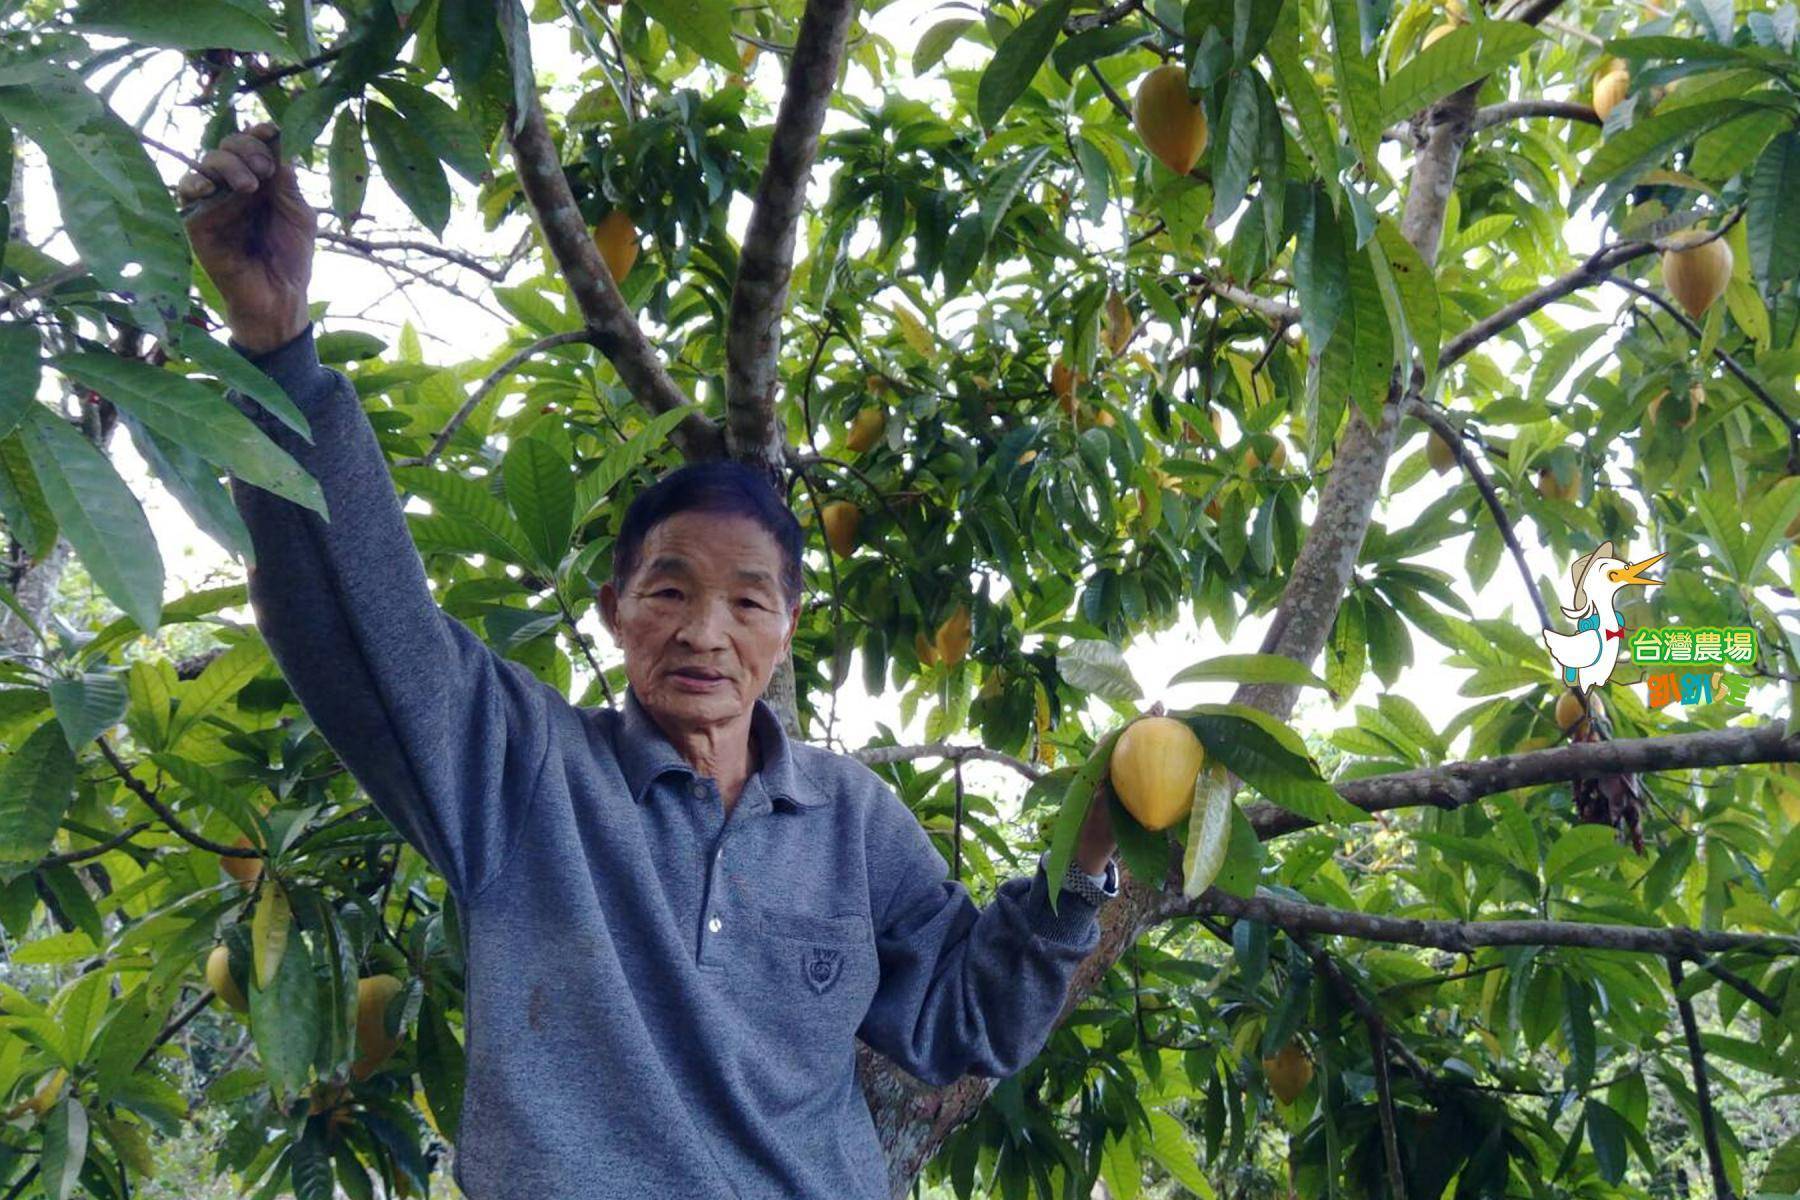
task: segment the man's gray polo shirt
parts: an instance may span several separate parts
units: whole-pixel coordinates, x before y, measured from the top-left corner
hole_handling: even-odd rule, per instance
[[[435,604],[372,428],[345,376],[319,364],[310,328],[287,346],[254,357],[310,420],[312,445],[238,393],[231,400],[321,481],[331,521],[233,477],[230,489],[257,551],[247,585],[259,629],[306,710],[376,805],[449,881],[465,929],[467,1081],[455,1178],[473,1200],[678,1197],[685,1200],[887,1196],[885,1163],[853,1070],[857,1037],[930,1083],[970,1072],[1002,1077],[1027,1066],[1046,1042],[1076,967],[1099,941],[1095,905],[1067,891],[1052,914],[1044,868],[1003,882],[988,907],[977,908],[915,817],[874,773],[851,758],[790,740],[765,704],[753,716],[762,762],[727,816],[713,780],[696,776],[629,693],[619,708],[578,708],[519,663],[503,659]]]

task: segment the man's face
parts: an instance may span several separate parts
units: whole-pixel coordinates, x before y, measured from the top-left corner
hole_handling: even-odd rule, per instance
[[[655,525],[645,537],[636,569],[621,589],[606,582],[599,594],[604,619],[623,651],[627,678],[643,706],[670,735],[734,721],[750,711],[787,648],[798,621],[798,606],[789,602],[781,586],[782,558],[776,538],[748,517],[707,512],[682,512]]]

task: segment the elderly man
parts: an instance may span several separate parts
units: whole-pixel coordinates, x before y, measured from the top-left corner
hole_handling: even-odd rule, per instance
[[[799,621],[802,533],[793,516],[760,476],[727,462],[683,467],[636,497],[622,521],[600,609],[623,654],[629,688],[620,708],[578,708],[520,664],[503,659],[435,604],[370,423],[345,375],[319,365],[306,302],[315,220],[269,126],[228,137],[178,186],[184,200],[210,199],[187,219],[196,254],[223,296],[234,345],[281,386],[311,424],[311,444],[239,394],[232,401],[320,481],[330,520],[234,478],[231,491],[257,549],[247,586],[259,628],[300,702],[377,806],[446,878],[465,932],[467,1081],[455,1178],[474,1200],[616,1197],[738,1198],[887,1196],[885,1159],[853,1071],[857,1037],[930,1083],[1019,1071],[1046,1043],[1076,966],[1097,944],[1096,906],[1117,887],[1105,805],[1095,805],[1054,913],[1043,859],[979,910],[907,807],[854,759],[792,741],[761,696]]]

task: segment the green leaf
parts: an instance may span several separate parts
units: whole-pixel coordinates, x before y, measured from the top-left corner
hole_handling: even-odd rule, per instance
[[[9,436],[26,417],[25,405],[35,404],[41,374],[40,337],[37,325],[22,321],[0,322],[0,439]]]
[[[182,322],[171,328],[171,340],[181,356],[218,380],[224,385],[256,401],[285,425],[309,441],[311,437],[310,423],[278,383],[237,351],[207,335],[206,331]],[[315,344],[329,340],[332,335],[326,335]]]
[[[977,117],[983,128],[992,132],[1006,112],[1025,92],[1054,45],[1073,0],[1048,0],[1043,6],[1035,10],[1000,42],[991,61],[983,72],[977,87]]]
[[[1303,742],[1290,728],[1259,710],[1236,704],[1199,705],[1177,716],[1187,722],[1205,746],[1206,751],[1275,804],[1317,823],[1369,821],[1370,815],[1346,801],[1320,775]]]
[[[502,466],[506,499],[537,558],[537,565],[542,573],[553,573],[568,550],[572,528],[576,491],[571,465],[559,447],[542,437],[528,436],[515,439],[508,448]]]
[[[368,136],[384,180],[401,199],[418,220],[436,235],[441,236],[450,214],[451,192],[436,152],[420,131],[403,120],[391,107],[371,103],[365,108]]]
[[[290,1174],[295,1200],[332,1200],[334,1194],[331,1155],[323,1128],[325,1120],[324,1116],[314,1116],[307,1120],[301,1135],[295,1142],[290,1164]]]
[[[1441,339],[1441,308],[1434,277],[1430,267],[1401,232],[1391,217],[1381,215],[1376,232],[1376,244],[1398,296],[1406,329],[1411,341],[1418,351],[1428,379],[1436,373]]]
[[[654,417],[643,429],[607,454],[597,466],[590,468],[577,483],[575,511],[580,514],[576,524],[585,525],[599,515],[601,509],[613,502],[613,492],[626,476],[656,450],[666,443],[671,432],[689,412],[694,410],[694,405],[684,405]]]
[[[86,352],[59,356],[52,360],[53,367],[75,382],[90,387],[162,435],[197,452],[239,478],[322,514],[327,508],[318,482],[215,388],[144,362],[106,353]],[[198,345],[196,337],[185,344]]]
[[[1299,299],[1300,319],[1310,355],[1319,356],[1326,348],[1342,316],[1349,289],[1348,265],[1341,227],[1323,189],[1315,188],[1310,191],[1311,205],[1302,214],[1293,262],[1294,277]]]
[[[1603,142],[1587,162],[1570,198],[1569,211],[1573,212],[1591,197],[1595,211],[1604,214],[1648,171],[1661,164],[1670,152],[1729,119],[1757,111],[1739,100],[1722,100],[1698,103],[1648,116]]]
[[[1235,71],[1227,88],[1221,134],[1213,139],[1211,161],[1214,195],[1211,223],[1216,226],[1229,218],[1237,209],[1245,196],[1258,152],[1259,127],[1261,120],[1253,68],[1246,67]]]
[[[1228,773],[1218,763],[1207,763],[1196,777],[1193,806],[1190,810],[1184,859],[1183,894],[1190,899],[1197,897],[1214,881],[1223,866],[1230,841],[1233,813],[1236,809]]]
[[[469,96],[480,94],[482,81],[501,43],[500,28],[495,18],[496,6],[492,0],[441,0],[436,17],[436,44],[440,55],[460,95]]]
[[[270,55],[280,61],[293,58],[292,48],[258,9],[224,0],[182,0],[178,5],[162,0],[83,0],[72,15],[73,26],[88,32],[120,37],[142,44],[188,50],[229,49]]]
[[[729,71],[740,70],[739,52],[731,36],[733,8],[726,0],[639,0],[639,5],[646,14],[667,29],[674,38]]]
[[[1262,653],[1244,653],[1216,656],[1184,668],[1170,679],[1169,685],[1206,681],[1227,681],[1251,683],[1278,683],[1326,688],[1327,684],[1302,664],[1282,655]]]
[[[1325,651],[1325,679],[1328,688],[1337,699],[1339,706],[1355,693],[1366,664],[1366,633],[1361,600],[1354,590],[1341,601]]]
[[[1110,732],[1100,741],[1079,770],[1071,777],[1064,793],[1053,829],[1045,865],[1046,878],[1050,881],[1050,908],[1055,913],[1061,889],[1058,885],[1062,879],[1072,858],[1074,847],[1101,778],[1107,769],[1113,748],[1121,731],[1116,729]]]
[[[1347,251],[1347,298],[1333,342],[1326,352],[1338,354],[1331,376],[1335,385],[1343,387],[1349,400],[1357,405],[1372,428],[1379,426],[1395,362],[1393,340],[1380,287],[1371,256],[1379,251],[1373,245]],[[1322,359],[1321,374],[1326,374]]]
[[[1541,35],[1532,26],[1516,21],[1490,19],[1462,25],[1411,58],[1381,86],[1378,130],[1408,119],[1431,104],[1511,63],[1536,43]]]
[[[1773,295],[1800,271],[1800,134],[1791,130],[1773,139],[1757,162],[1749,192],[1746,218],[1748,247],[1753,275],[1765,294]]]
[[[1601,1176],[1607,1183],[1616,1185],[1622,1180],[1626,1165],[1626,1138],[1623,1118],[1614,1110],[1602,1102],[1590,1099],[1584,1107],[1589,1143],[1593,1150]]]
[[[103,1102],[115,1094],[125,1079],[134,1073],[140,1060],[149,1052],[175,999],[175,989],[155,989],[147,982],[135,988],[113,1009],[93,1046],[92,1057],[96,1064],[96,1099]]]
[[[971,18],[956,18],[938,22],[926,31],[916,43],[912,59],[913,75],[922,76],[943,59],[967,29],[977,23]]]
[[[251,1031],[277,1103],[282,1103],[305,1087],[319,1034],[318,993],[308,947],[302,933],[289,915],[282,936],[286,944],[270,987],[263,987],[252,971],[248,996]]]
[[[1328,181],[1335,179],[1337,138],[1314,79],[1299,57],[1297,24],[1286,19],[1295,6],[1284,5],[1282,27],[1265,48],[1265,56],[1275,71],[1278,92],[1290,103],[1300,130],[1300,141],[1316,171]]]
[[[471,183],[481,184],[491,167],[480,131],[467,114],[454,108],[439,97],[423,88],[393,78],[379,78],[374,84],[393,104],[405,121],[421,134],[442,161]]]
[[[123,719],[128,700],[124,684],[116,672],[94,671],[72,676],[57,676],[47,685],[55,711],[72,751],[80,751],[91,740]]]
[[[259,638],[237,642],[211,660],[198,677],[179,684],[175,694],[179,706],[170,721],[165,749],[176,750],[187,732],[221,708],[272,663],[266,645]]]
[[[446,1019],[440,1001],[428,995],[423,1003],[418,1030],[418,1051],[419,1071],[427,1103],[438,1126],[453,1143],[457,1139],[463,1103],[465,1080],[464,1049],[457,1040]]]
[[[361,211],[365,200],[369,173],[369,161],[361,123],[349,108],[339,113],[334,126],[328,154],[332,209],[346,227]]]
[[[75,791],[75,759],[59,722],[46,720],[38,725],[0,765],[0,864],[33,864],[48,852]]]
[[[75,1193],[88,1148],[89,1121],[86,1110],[72,1094],[65,1097],[50,1113],[45,1124],[42,1155],[39,1165],[43,1192],[53,1200],[67,1200]]]
[[[535,561],[529,537],[505,505],[482,483],[466,475],[432,467],[395,467],[391,473],[397,484],[406,491],[422,496],[441,514],[468,522],[491,542],[493,553],[520,566],[529,566]]]
[[[1107,699],[1130,700],[1141,697],[1142,690],[1134,678],[1119,649],[1111,643],[1097,640],[1077,639],[1067,643],[1057,652],[1057,668],[1063,678],[1073,686]]]
[[[1364,54],[1361,45],[1361,25],[1356,0],[1329,0],[1332,31],[1332,58],[1338,90],[1342,121],[1362,162],[1372,169],[1376,167],[1376,149],[1384,126],[1381,121],[1381,95],[1375,57]]]
[[[137,500],[108,459],[67,422],[43,406],[35,405],[18,432],[31,457],[31,462],[45,499],[61,529],[102,591],[148,635],[159,627],[161,616],[164,573],[153,530]]]

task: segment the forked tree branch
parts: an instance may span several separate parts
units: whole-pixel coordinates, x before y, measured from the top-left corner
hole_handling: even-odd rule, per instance
[[[1592,254],[1578,267],[1553,281],[1510,303],[1460,333],[1444,345],[1440,354],[1440,370],[1446,369],[1479,346],[1546,306],[1583,287],[1603,282],[1613,269],[1648,254],[1656,248],[1654,243],[1647,241],[1629,241],[1603,247]]]
[[[728,315],[725,443],[730,456],[778,472],[785,460],[786,440],[776,416],[776,395],[782,320],[785,313],[798,227],[826,111],[836,87],[846,35],[857,8],[855,0],[808,0],[802,17],[764,167],[743,244]]]
[[[654,413],[667,412],[689,403],[689,399],[676,385],[619,292],[578,209],[535,91],[528,110],[509,123],[518,179],[554,257],[592,335],[593,342],[611,362],[633,397]],[[672,438],[688,459],[716,458],[723,454],[724,444],[716,424],[694,411],[677,426]]]

